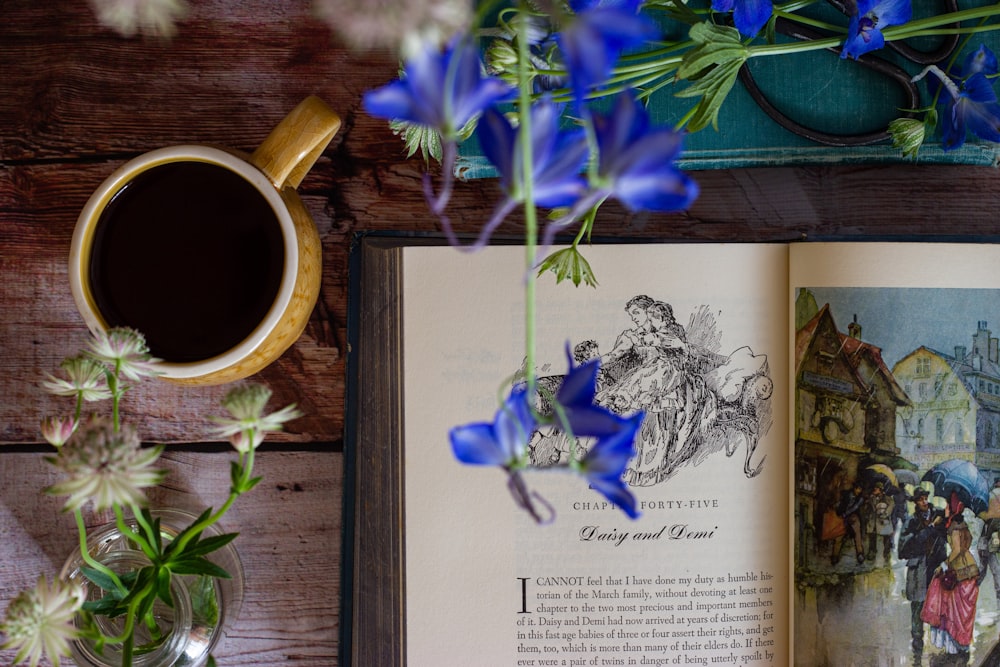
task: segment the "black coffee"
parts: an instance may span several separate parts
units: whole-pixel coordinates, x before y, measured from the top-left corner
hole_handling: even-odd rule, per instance
[[[224,352],[243,341],[262,320],[278,293],[283,265],[284,244],[278,219],[264,196],[239,175],[223,167],[200,162],[178,162],[157,166],[139,175],[116,194],[102,214],[95,228],[89,275],[96,306],[110,326],[130,326],[145,334],[152,355],[171,362],[190,362],[204,360]]]

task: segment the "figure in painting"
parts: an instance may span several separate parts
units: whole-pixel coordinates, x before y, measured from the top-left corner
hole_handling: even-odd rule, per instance
[[[928,491],[918,487],[910,498],[914,505],[914,512],[905,525],[899,538],[898,551],[899,559],[906,559],[905,597],[910,602],[911,632],[911,643],[914,665],[921,664],[924,645],[924,622],[921,615],[931,580],[935,572],[947,556],[947,536],[944,513],[930,506]]]
[[[865,504],[865,500],[861,483],[855,482],[850,489],[843,492],[836,512],[843,521],[845,529],[845,535],[852,540],[855,551],[855,558],[860,565],[865,559],[863,545],[861,512]],[[839,561],[842,537],[835,539],[831,561],[834,565]]]
[[[960,512],[950,517],[946,530],[949,555],[936,569],[929,584],[920,619],[930,625],[930,637],[933,645],[959,657],[960,664],[967,664],[972,640],[979,586],[979,569],[971,550],[973,537]]]
[[[994,481],[994,485],[989,497],[988,511],[982,512],[979,516],[984,522],[984,524],[977,547],[981,567],[980,584],[989,571],[992,576],[993,584],[997,600],[1000,601],[1000,478]]]
[[[890,561],[895,526],[893,520],[895,502],[892,496],[886,493],[885,484],[880,481],[875,483],[866,502],[866,510],[864,514],[865,532],[868,538],[867,559],[874,561],[877,554],[877,544],[881,542],[883,559],[887,565]]]

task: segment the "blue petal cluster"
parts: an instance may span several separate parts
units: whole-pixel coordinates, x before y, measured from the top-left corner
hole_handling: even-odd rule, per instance
[[[658,37],[659,32],[655,24],[638,13],[642,0],[570,0],[570,7],[575,15],[557,35],[556,39],[568,70],[575,101],[580,105],[590,90],[607,79],[623,50],[644,44]]]
[[[599,152],[599,174],[612,195],[632,211],[647,210],[670,212],[686,209],[693,203],[699,192],[697,184],[686,174],[678,169],[675,163],[682,149],[682,135],[668,128],[653,126],[645,107],[629,93],[619,95],[609,116],[595,115],[593,121]]]
[[[741,35],[745,37],[752,37],[758,34],[766,24],[773,14],[773,5],[772,0],[712,0],[712,10],[719,12],[733,12],[733,23]]]
[[[881,30],[889,26],[903,24],[910,20],[912,13],[911,0],[857,0],[856,7],[857,11],[851,15],[846,39],[841,51],[841,58],[857,58],[866,53],[882,48],[886,44]]]
[[[475,44],[468,39],[459,39],[442,50],[426,43],[404,66],[404,77],[365,94],[363,100],[364,109],[371,115],[392,120],[402,120],[436,129],[447,139],[451,139],[472,119],[488,107],[511,96],[512,88],[498,78],[483,76],[481,60]]]
[[[554,425],[575,438],[588,438],[594,442],[577,466],[591,486],[633,518],[638,516],[636,500],[623,479],[625,467],[634,453],[634,439],[644,417],[642,411],[626,419],[594,403],[599,360],[595,360],[576,366],[567,348],[570,368],[554,397],[556,419]],[[539,425],[525,387],[521,385],[512,390],[492,421],[468,424],[451,429],[449,436],[453,452],[457,459],[466,464],[500,466],[510,475],[510,487],[520,505],[538,519],[539,515],[534,509],[531,498],[537,496],[526,489],[519,470],[527,466],[529,440]]]
[[[570,205],[584,193],[586,185],[581,173],[589,152],[583,129],[560,130],[560,107],[547,98],[532,106],[530,120],[532,163],[532,192],[537,205],[550,208]],[[498,170],[502,187],[510,199],[520,200],[523,186],[522,166],[523,156],[517,130],[513,128],[504,115],[495,109],[489,109],[481,118],[476,131],[484,155]]]
[[[1000,142],[1000,105],[990,79],[998,73],[997,58],[991,50],[981,44],[979,49],[969,54],[961,68],[956,72],[949,75],[952,81],[946,83],[938,94],[938,108],[943,148],[946,152],[963,146],[969,131],[981,139],[993,142]],[[932,92],[936,92],[937,86],[931,85]]]
[[[453,428],[449,435],[454,455],[461,462],[474,465],[495,465],[510,469],[521,466],[527,454],[527,443],[532,432],[536,429],[537,423],[528,404],[526,391],[522,388],[513,390],[496,414],[493,422],[474,423]]]

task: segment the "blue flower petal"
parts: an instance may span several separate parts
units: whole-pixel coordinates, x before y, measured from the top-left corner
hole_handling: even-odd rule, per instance
[[[574,365],[571,351],[567,345],[566,352],[569,362],[570,370],[564,379],[556,395],[556,399],[561,405],[579,407],[592,405],[596,393],[596,382],[599,369],[599,360],[595,359],[579,365]]]
[[[733,22],[740,34],[746,37],[751,37],[758,34],[772,16],[773,10],[772,0],[741,0],[735,3],[733,15]]]
[[[970,52],[966,58],[962,72],[963,76],[969,76],[973,74],[981,72],[987,76],[997,74],[998,72],[998,62],[996,57],[992,51],[983,44],[976,51]]]
[[[883,29],[888,26],[897,25],[901,25],[909,21],[912,17],[912,5],[911,0],[880,0],[869,10],[878,17],[878,25],[879,29]]]
[[[483,76],[480,58],[474,44],[464,39],[449,44],[442,52],[428,44],[406,61],[402,79],[365,94],[363,104],[367,112],[374,116],[407,121],[436,129],[446,137],[451,138],[474,117],[491,105],[510,96],[511,88],[497,78]]]
[[[505,465],[507,461],[497,442],[492,424],[486,423],[477,423],[452,428],[449,437],[455,457],[463,463],[475,465]]]
[[[644,418],[644,413],[640,412],[628,418],[620,419],[617,431],[607,437],[601,438],[594,444],[583,459],[582,464],[586,476],[590,479],[596,478],[611,479],[620,478],[623,473],[628,462],[634,454],[634,438]]]
[[[669,129],[651,126],[646,109],[629,94],[621,94],[609,116],[594,115],[594,129],[599,150],[598,172],[609,192],[631,210],[652,210],[669,212],[687,209],[698,195],[698,188],[694,181],[677,169],[673,163],[680,154],[682,146],[682,135]]]
[[[618,480],[602,479],[591,480],[591,486],[603,495],[612,503],[623,510],[629,518],[634,519],[638,518],[640,514],[637,507],[637,500],[634,495],[620,477]]]
[[[992,103],[970,105],[965,115],[967,127],[976,136],[987,141],[1000,142],[1000,104]]]
[[[493,423],[476,423],[452,428],[449,434],[453,452],[457,459],[464,463],[476,465],[497,465],[506,467],[522,459],[526,451],[528,438],[537,426],[526,399],[526,392],[521,389],[512,391],[505,403],[497,412]]]
[[[571,21],[560,32],[556,38],[570,77],[576,103],[581,104],[589,90],[607,79],[623,49],[644,44],[658,36],[659,32],[655,25],[646,17],[636,13],[638,2],[610,3],[578,3],[581,7]]]
[[[477,124],[476,135],[484,155],[496,168],[500,176],[501,186],[508,191],[513,187],[514,167],[513,163],[516,138],[516,132],[504,116],[494,109],[488,109]]]

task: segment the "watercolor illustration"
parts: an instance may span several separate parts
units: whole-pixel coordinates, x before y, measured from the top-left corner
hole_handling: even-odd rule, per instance
[[[1000,363],[1000,344],[989,328],[989,313],[1000,313],[1000,290],[849,288],[799,288],[795,304],[795,431],[794,559],[795,574],[795,664],[820,665],[1000,665]]]

